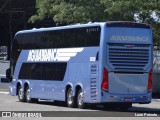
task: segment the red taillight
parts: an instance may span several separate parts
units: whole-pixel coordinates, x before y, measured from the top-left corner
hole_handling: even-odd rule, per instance
[[[152,89],[152,68],[149,73],[148,80],[148,89],[147,89],[149,93]]]
[[[103,74],[103,79],[101,87],[103,90],[108,91],[109,89],[108,76],[108,71],[105,67],[104,69]]]

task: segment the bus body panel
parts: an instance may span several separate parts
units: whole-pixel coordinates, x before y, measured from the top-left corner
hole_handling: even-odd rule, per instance
[[[101,102],[104,103],[108,103],[106,102],[113,103],[126,103],[124,102],[129,103],[134,103],[147,104],[151,102],[152,97],[151,93],[141,94],[111,94],[104,91],[102,91],[103,96],[101,98]]]
[[[40,80],[28,80],[28,81],[30,85],[31,97],[36,98],[44,98],[44,81]],[[23,81],[24,83],[24,80],[20,80]]]
[[[141,74],[128,74],[122,73],[124,74],[117,74],[112,72],[110,73],[109,74],[109,85],[110,83],[109,89],[109,93],[112,94],[134,94],[132,95],[137,94],[146,94],[147,92],[148,79],[148,75],[147,73]]]
[[[151,102],[151,92],[148,92],[147,88],[148,84],[149,75],[148,73],[152,68],[152,40],[151,35],[152,37],[151,30],[149,29],[140,28],[118,27],[105,27],[104,30],[105,28],[103,35],[105,39],[103,41],[104,48],[103,49],[103,58],[102,62],[103,64],[101,69],[103,70],[105,67],[108,71],[108,85],[109,89],[108,92],[102,90],[102,94],[101,99],[104,102],[132,102],[147,103]],[[128,101],[123,100],[126,99],[129,98]],[[103,72],[100,73],[103,74]]]

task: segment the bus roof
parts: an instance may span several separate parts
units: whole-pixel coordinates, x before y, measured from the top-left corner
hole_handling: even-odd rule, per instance
[[[58,30],[66,29],[79,28],[84,27],[99,26],[104,26],[106,23],[108,27],[129,27],[133,28],[131,27],[136,28],[145,28],[150,29],[150,25],[142,23],[138,23],[131,21],[109,21],[107,22],[90,22],[87,24],[78,24],[63,26],[54,27],[42,28],[35,28],[28,30],[26,30],[18,31],[15,36],[22,33],[26,33],[39,32],[45,31]]]
[[[15,34],[17,35],[23,33],[38,32],[46,31],[55,30],[70,29],[74,28],[89,27],[94,26],[92,27],[97,26],[101,26],[107,23],[105,22],[93,22],[95,23],[81,24],[68,25],[64,26],[53,27],[43,28],[34,28],[29,30],[25,30],[19,31]]]

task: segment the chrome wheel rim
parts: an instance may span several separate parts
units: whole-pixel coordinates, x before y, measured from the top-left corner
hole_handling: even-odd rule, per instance
[[[82,106],[83,104],[83,92],[81,91],[78,96],[78,102],[79,106]]]
[[[22,99],[23,99],[23,93],[21,88],[19,91],[19,98]]]
[[[26,95],[28,102],[30,99],[30,90],[28,88]]]
[[[73,103],[72,96],[72,90],[69,90],[67,96],[67,98],[68,104],[72,104]]]

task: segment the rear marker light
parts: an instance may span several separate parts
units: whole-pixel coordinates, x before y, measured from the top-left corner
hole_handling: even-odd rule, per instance
[[[103,90],[108,92],[109,88],[108,77],[108,71],[105,67],[103,73],[103,79],[101,87],[102,89]]]
[[[152,69],[151,69],[148,76],[148,89],[147,87],[148,92],[152,91]]]

